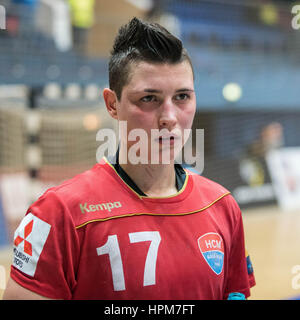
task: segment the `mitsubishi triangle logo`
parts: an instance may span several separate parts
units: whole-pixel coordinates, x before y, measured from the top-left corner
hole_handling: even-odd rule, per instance
[[[13,249],[14,253],[13,262],[13,266],[29,276],[34,276],[38,263],[41,254],[51,229],[51,225],[29,212],[23,219],[18,227],[15,232],[14,237],[14,247]]]
[[[24,238],[18,235],[15,239],[14,242],[14,244],[17,248],[24,240],[24,252],[31,256],[32,256],[32,246],[30,242],[26,240],[29,235],[31,234],[33,226],[33,220],[32,220],[25,226],[24,231]]]

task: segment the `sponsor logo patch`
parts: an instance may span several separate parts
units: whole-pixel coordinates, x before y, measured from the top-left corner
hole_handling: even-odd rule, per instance
[[[220,275],[223,269],[224,257],[224,248],[223,241],[221,237],[218,233],[207,233],[198,238],[198,246],[202,255],[209,266],[213,271],[215,274]]]
[[[99,211],[106,210],[110,211],[115,208],[119,208],[122,207],[121,203],[118,201],[115,202],[103,203],[102,203],[91,205],[86,204],[88,203],[80,203],[79,206],[80,210],[82,214]]]
[[[29,212],[23,219],[19,226],[15,232],[14,237],[14,249],[13,266],[25,273],[31,276],[34,276],[39,258],[49,234],[51,226],[47,223],[38,218]]]

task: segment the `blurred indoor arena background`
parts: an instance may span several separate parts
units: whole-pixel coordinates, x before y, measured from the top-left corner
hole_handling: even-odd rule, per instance
[[[89,168],[96,162],[96,151],[100,143],[95,136],[100,128],[115,128],[116,124],[107,115],[101,95],[103,89],[107,84],[107,61],[114,36],[119,27],[135,16],[151,21],[160,22],[181,38],[189,51],[194,64],[196,77],[195,84],[198,104],[194,127],[205,129],[205,162],[203,175],[222,184],[232,192],[243,211],[247,246],[254,266],[257,284],[253,290],[251,299],[300,299],[300,54],[300,8],[295,1],[241,0],[174,0],[170,1],[140,0],[0,0],[0,248],[0,300],[8,277],[12,251],[13,233],[28,207],[46,188]]]

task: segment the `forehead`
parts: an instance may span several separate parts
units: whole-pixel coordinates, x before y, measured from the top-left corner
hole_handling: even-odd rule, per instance
[[[193,72],[189,62],[187,61],[183,61],[175,64],[161,63],[154,63],[142,62],[136,63],[131,66],[130,74],[127,85],[123,88],[129,90],[137,90],[135,91],[144,90],[145,88],[166,89],[176,89],[188,86],[192,88],[194,80],[193,76]]]

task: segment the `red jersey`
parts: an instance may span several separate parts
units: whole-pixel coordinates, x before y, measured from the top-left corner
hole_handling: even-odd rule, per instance
[[[108,160],[104,159],[91,169],[49,190],[32,205],[15,233],[14,242],[14,259],[11,270],[11,277],[22,286],[43,296],[58,299],[86,299],[167,300],[226,299],[230,292],[242,292],[247,298],[250,294],[250,287],[255,284],[253,273],[248,271],[245,254],[243,225],[240,209],[230,193],[223,187],[186,169],[186,179],[183,187],[176,195],[162,198],[155,198],[140,196],[122,180]]]

